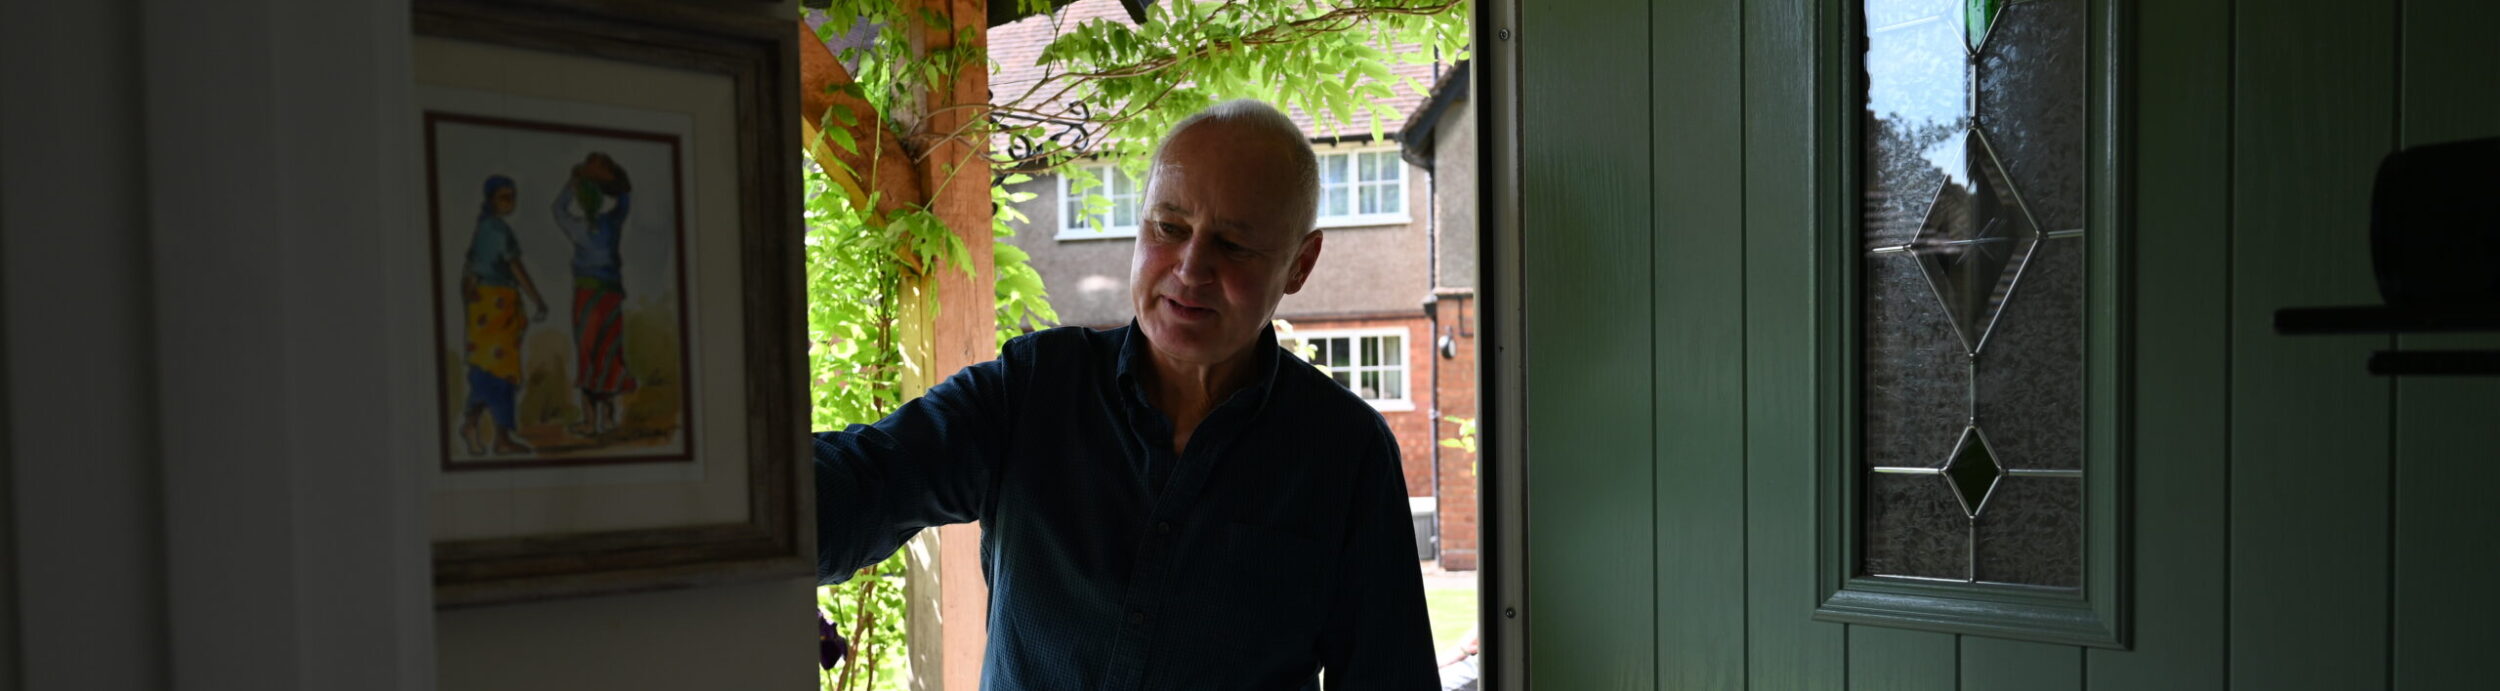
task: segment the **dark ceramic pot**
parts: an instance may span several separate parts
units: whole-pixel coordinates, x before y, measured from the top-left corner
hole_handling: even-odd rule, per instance
[[[2374,271],[2382,298],[2391,306],[2483,307],[2500,308],[2500,137],[2412,147],[2386,157],[2378,170],[2372,202],[2370,235]]]

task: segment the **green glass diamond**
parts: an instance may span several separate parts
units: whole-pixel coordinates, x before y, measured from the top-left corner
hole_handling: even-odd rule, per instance
[[[1975,52],[1982,46],[1993,24],[2005,4],[2010,4],[2008,0],[1965,0],[1965,25],[1966,37],[1971,50]]]
[[[1967,514],[1975,518],[1984,508],[1987,499],[2004,473],[2003,467],[1996,462],[1984,436],[1974,425],[1966,429],[1951,458],[1943,470],[1942,476],[1960,500]]]

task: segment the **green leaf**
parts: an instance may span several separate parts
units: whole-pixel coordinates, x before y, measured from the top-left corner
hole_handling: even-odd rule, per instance
[[[861,154],[854,137],[845,129],[836,127],[822,130],[825,136],[836,145],[855,156]],[[845,163],[846,169],[849,164]]]

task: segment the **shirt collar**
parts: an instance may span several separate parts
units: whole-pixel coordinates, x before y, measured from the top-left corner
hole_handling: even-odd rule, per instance
[[[1248,399],[1255,409],[1263,409],[1270,395],[1279,370],[1280,358],[1286,354],[1277,342],[1273,324],[1265,327],[1252,344],[1252,361],[1257,368],[1248,384],[1220,405],[1229,405],[1236,400]],[[1125,329],[1115,369],[1115,377],[1123,388],[1140,403],[1151,403],[1138,382],[1138,373],[1151,367],[1151,344],[1133,318]]]

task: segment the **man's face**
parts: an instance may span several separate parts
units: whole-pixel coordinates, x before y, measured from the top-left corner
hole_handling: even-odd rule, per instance
[[[1297,174],[1281,143],[1251,135],[1248,128],[1216,120],[1186,128],[1166,146],[1148,184],[1132,265],[1132,301],[1140,325],[1159,354],[1170,360],[1203,365],[1219,364],[1244,351],[1263,330],[1282,296],[1299,290],[1315,263],[1322,242],[1319,232],[1307,232],[1308,208],[1297,201]]]
[[[510,187],[503,187],[496,190],[492,198],[493,206],[496,215],[501,216],[512,214],[517,201],[515,191]]]

